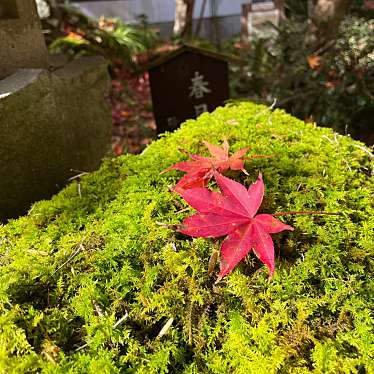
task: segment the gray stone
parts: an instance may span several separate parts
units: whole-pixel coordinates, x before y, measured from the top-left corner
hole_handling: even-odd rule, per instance
[[[78,174],[77,170],[88,171],[96,170],[109,148],[111,123],[110,108],[105,99],[109,85],[109,78],[105,61],[99,57],[87,57],[72,62],[51,72],[44,69],[21,69],[0,82],[0,221],[26,212],[34,201],[47,198],[63,187],[71,176]]]
[[[48,68],[48,55],[43,35],[41,31],[40,22],[37,14],[35,0],[0,0],[0,79],[1,79],[13,73],[19,68]]]
[[[0,221],[24,213],[34,201],[49,197],[65,185],[69,178],[79,172],[75,170],[92,171],[98,167],[109,146],[111,123],[110,111],[105,99],[109,85],[109,78],[105,61],[98,57],[84,58],[68,63],[62,58],[52,58],[50,64],[35,5],[35,0],[0,0],[0,185]]]

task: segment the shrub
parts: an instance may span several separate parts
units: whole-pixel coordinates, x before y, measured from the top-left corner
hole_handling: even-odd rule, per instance
[[[239,50],[246,62],[244,66],[232,66],[232,79],[231,84],[234,97],[249,97],[254,100],[270,104],[276,100],[275,105],[304,120],[315,121],[321,125],[331,127],[343,134],[348,134],[369,144],[374,144],[374,136],[371,120],[374,114],[373,95],[374,57],[372,52],[374,47],[373,36],[374,20],[348,16],[341,23],[337,39],[316,51],[307,44],[305,36],[308,32],[308,23],[295,17],[285,21],[280,25],[277,35],[253,40],[249,48]]]
[[[113,64],[123,63],[129,67],[135,68],[136,55],[140,53],[155,47],[160,41],[158,34],[148,25],[146,17],[139,17],[139,24],[135,25],[126,24],[119,19],[106,19],[102,17],[98,20],[92,19],[72,7],[67,6],[60,8],[61,16],[60,20],[51,19],[45,22],[52,27],[51,35],[46,39],[51,53],[62,53],[71,58],[79,57],[83,55],[101,55]]]
[[[82,179],[79,194],[76,183],[72,184],[51,200],[35,204],[28,215],[0,227],[0,368],[3,373],[41,372],[46,373],[164,373],[169,372],[192,373],[301,373],[313,371],[317,373],[373,373],[373,322],[371,313],[373,289],[373,218],[370,152],[358,142],[296,119],[279,110],[273,111],[263,106],[243,103],[236,106],[228,106],[186,122],[181,129],[156,141],[141,155],[129,155],[106,161],[100,170]],[[209,257],[219,244],[211,239],[192,239],[156,223],[177,224],[192,211],[169,188],[181,176],[176,172],[160,175],[160,171],[185,157],[177,151],[179,146],[201,155],[205,149],[200,140],[218,144],[225,136],[235,150],[250,145],[254,153],[274,155],[269,159],[255,159],[246,166],[251,175],[235,174],[236,178],[247,185],[255,180],[261,169],[267,189],[262,209],[266,212],[294,210],[342,211],[343,216],[287,216],[283,221],[295,227],[295,232],[274,236],[277,257],[275,277],[269,282],[262,265],[251,256],[219,284],[214,285],[215,276],[207,275]],[[159,333],[171,317],[174,322],[162,337]]]

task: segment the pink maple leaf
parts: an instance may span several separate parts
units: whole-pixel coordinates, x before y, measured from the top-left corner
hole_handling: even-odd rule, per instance
[[[166,169],[162,173],[172,170],[178,170],[186,172],[185,176],[181,178],[173,190],[178,193],[182,193],[187,189],[199,187],[205,187],[213,176],[215,170],[222,173],[229,169],[234,170],[241,170],[245,173],[247,173],[244,168],[244,161],[243,157],[247,152],[249,148],[244,148],[237,151],[233,155],[229,156],[229,144],[225,139],[222,147],[217,146],[204,141],[203,143],[208,149],[212,157],[207,157],[191,154],[189,156],[191,160],[177,163]]]
[[[293,229],[292,227],[281,222],[269,214],[256,214],[262,202],[264,193],[264,184],[260,173],[258,180],[247,189],[241,184],[222,175],[214,171],[214,176],[222,193],[215,192],[201,187],[184,190],[181,194],[188,204],[199,212],[187,218],[183,221],[180,232],[193,237],[215,237],[228,236],[221,244],[221,256],[220,271],[217,282],[232,271],[235,266],[252,250],[259,259],[269,268],[270,277],[274,272],[274,246],[270,234]]]

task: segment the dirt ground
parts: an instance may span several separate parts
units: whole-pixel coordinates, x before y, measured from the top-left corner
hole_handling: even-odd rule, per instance
[[[119,67],[114,67],[114,78],[111,83],[110,102],[112,106],[112,117],[113,121],[112,136],[112,147],[115,154],[120,155],[124,153],[140,153],[156,136],[156,126],[152,110],[152,104],[148,76],[147,72],[137,75],[128,72]]]

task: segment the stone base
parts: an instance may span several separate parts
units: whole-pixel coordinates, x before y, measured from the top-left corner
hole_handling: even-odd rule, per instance
[[[21,69],[0,82],[0,221],[25,213],[36,200],[48,198],[62,188],[72,176],[82,171],[92,171],[98,168],[102,159],[109,149],[110,145],[111,118],[109,106],[105,100],[109,85],[109,78],[105,61],[99,57],[86,57],[72,62],[51,72],[43,69]]]

